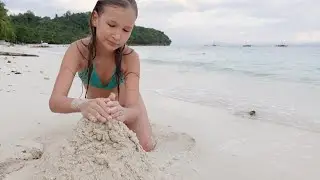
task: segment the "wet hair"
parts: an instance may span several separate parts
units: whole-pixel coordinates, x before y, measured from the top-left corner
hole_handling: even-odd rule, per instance
[[[93,26],[92,23],[93,12],[95,11],[99,16],[104,12],[104,7],[109,6],[113,6],[125,8],[131,8],[135,11],[136,15],[137,18],[138,14],[138,11],[137,4],[135,0],[98,0],[91,14],[89,21],[90,28],[91,32],[90,41],[88,45],[87,44],[88,52],[89,50],[87,61],[88,59],[87,70],[88,77],[87,80],[88,80],[87,85],[87,90],[85,96],[86,98],[89,87],[89,84],[91,76],[93,69],[93,60],[95,59],[96,53],[96,27]],[[124,48],[125,50],[125,45],[115,50],[115,58],[116,70],[115,75],[116,73],[116,80],[118,93],[118,97],[119,97],[120,87],[121,69],[122,56],[127,54],[123,54]],[[129,55],[132,51],[128,53]]]

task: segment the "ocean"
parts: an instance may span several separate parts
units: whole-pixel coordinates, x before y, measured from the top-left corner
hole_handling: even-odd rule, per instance
[[[139,54],[141,61],[141,69],[142,73],[141,88],[143,90],[152,91],[157,94],[168,98],[172,98],[189,103],[194,103],[215,108],[221,108],[236,116],[247,118],[264,123],[275,123],[281,125],[304,129],[309,131],[320,132],[320,46],[293,46],[283,47],[263,46],[251,47],[231,46],[227,47],[217,46],[195,46],[191,47],[173,46],[135,46],[134,48]],[[64,53],[65,47],[61,47],[57,49],[53,48],[55,52]],[[255,111],[254,115],[249,114],[250,111]]]

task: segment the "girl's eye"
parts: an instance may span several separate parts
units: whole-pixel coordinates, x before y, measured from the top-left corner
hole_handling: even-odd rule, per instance
[[[123,29],[123,31],[128,32],[129,32],[129,30]]]
[[[114,27],[116,26],[108,23],[108,24],[110,27]]]

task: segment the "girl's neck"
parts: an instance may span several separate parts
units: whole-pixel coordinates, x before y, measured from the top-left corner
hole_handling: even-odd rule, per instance
[[[113,66],[114,63],[115,53],[114,51],[109,51],[104,48],[101,43],[97,42],[96,47],[96,56],[94,62],[95,65],[105,67],[109,66]]]
[[[113,59],[110,57],[114,57],[114,53],[116,52],[108,50],[104,48],[102,44],[98,41],[96,43],[96,56],[99,57],[103,57],[103,59]]]

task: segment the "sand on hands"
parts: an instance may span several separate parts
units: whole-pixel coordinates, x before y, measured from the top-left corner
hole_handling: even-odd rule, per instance
[[[57,148],[51,148],[46,150],[40,160],[35,167],[36,169],[41,170],[34,175],[33,179],[81,179],[92,180],[97,179],[120,180],[131,179],[129,180],[140,179],[144,179],[148,180],[157,179],[161,179],[161,173],[158,167],[148,158],[147,154],[142,148],[134,132],[130,130],[121,122],[113,120],[109,121],[104,124],[100,123],[93,123],[83,118],[78,123],[71,138],[59,143]]]

